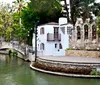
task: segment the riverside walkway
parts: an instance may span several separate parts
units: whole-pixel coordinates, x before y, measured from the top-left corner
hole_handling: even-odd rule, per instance
[[[89,57],[81,56],[80,57],[74,56],[39,56],[39,58],[47,60],[55,61],[62,62],[71,62],[75,63],[73,62],[78,63],[96,63],[100,64],[100,58]]]

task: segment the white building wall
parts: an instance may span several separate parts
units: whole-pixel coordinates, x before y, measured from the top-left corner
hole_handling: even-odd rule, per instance
[[[38,35],[37,40],[37,45],[38,55],[45,56],[64,56],[65,54],[66,47],[67,48],[69,48],[69,36],[67,32],[67,25],[60,25],[63,24],[65,24],[67,21],[67,19],[63,18],[61,20],[61,17],[59,22],[60,24],[58,25],[49,25],[47,24],[39,26],[38,27],[37,29],[38,31],[37,37]],[[59,27],[59,34],[61,34],[61,41],[47,41],[47,33],[51,33],[54,34],[54,27]],[[45,47],[44,50],[40,50],[40,44],[43,43],[44,43],[45,46],[43,47]],[[60,28],[61,27],[65,27],[65,33],[64,35]],[[40,34],[40,30],[43,26],[44,30],[44,34]],[[59,44],[61,43],[62,47],[62,49],[59,48]],[[57,48],[55,48],[55,44],[57,44]]]
[[[69,35],[67,33],[67,27],[63,26],[61,26],[59,27],[59,31],[61,34],[61,42],[60,42],[62,45],[62,49],[60,49],[61,55],[62,56],[66,55],[65,54],[66,47],[67,48],[69,48]],[[65,27],[65,34],[63,34],[62,30],[61,32],[61,27]]]
[[[32,42],[33,52],[35,49],[35,34],[33,32],[33,37]]]
[[[54,41],[47,41],[47,33],[51,33],[54,34],[54,28],[52,27],[58,27],[58,25],[44,25],[46,26],[39,26],[38,29],[38,42],[37,40],[38,44],[38,50],[40,53],[40,55],[46,56],[55,55],[55,50],[56,52],[55,47],[55,43],[58,43]],[[40,49],[40,44],[43,43],[45,44],[45,48],[42,52]],[[41,34],[40,36],[40,29],[43,27],[44,27],[44,34]]]
[[[60,18],[59,19],[59,31],[61,34],[61,42],[60,43],[62,44],[62,48],[64,49],[60,49],[61,53],[61,55],[63,55],[64,57],[65,53],[66,48],[69,48],[69,35],[67,33],[67,29],[66,25],[62,25],[65,24],[67,24],[67,19],[63,17],[62,17]],[[65,29],[65,34],[63,33],[61,29],[63,26]]]

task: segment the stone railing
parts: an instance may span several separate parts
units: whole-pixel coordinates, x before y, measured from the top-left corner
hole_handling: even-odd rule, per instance
[[[0,49],[1,47],[1,49],[8,48],[16,50],[20,52],[24,55],[25,55],[25,47],[23,47],[20,45],[15,43],[9,42],[2,42]]]
[[[15,50],[18,51],[24,55],[27,55],[28,56],[30,52],[31,54],[33,52],[33,50],[32,46],[27,46],[29,45],[22,46],[19,44],[11,42],[1,42],[0,47],[0,49],[10,48]]]

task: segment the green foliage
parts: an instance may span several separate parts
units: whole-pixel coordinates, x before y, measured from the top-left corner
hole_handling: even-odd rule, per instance
[[[100,38],[100,29],[96,31],[98,32],[97,33]]]
[[[99,17],[98,15],[96,24],[99,29],[100,27],[100,15]]]
[[[11,33],[13,32],[12,25],[12,16],[10,12],[9,14],[9,11],[10,9],[8,4],[4,4],[0,3],[0,8],[1,6],[0,11],[0,36],[1,36],[7,41],[11,40]]]
[[[9,56],[17,56],[19,54],[15,51],[12,51],[11,48],[8,52]]]
[[[73,48],[67,48],[66,51],[69,50],[73,50]]]
[[[9,50],[8,53],[10,57],[12,53],[12,50]]]
[[[95,0],[73,0],[73,2],[71,8],[71,18],[74,25],[75,23],[77,18],[80,17],[83,19],[84,22],[86,19],[86,18],[90,18],[90,22],[94,21],[93,20],[93,16],[92,18],[91,11],[95,16],[96,14],[96,16],[100,14],[100,4],[99,3],[95,3]]]
[[[36,13],[40,20],[39,19],[40,23],[41,24],[53,21],[58,22],[58,18],[62,16],[63,16],[61,12],[62,8],[62,6],[60,4],[60,0],[31,0],[31,3],[29,4],[34,13]]]
[[[23,9],[21,19],[22,19],[22,23],[27,30],[28,32],[31,28],[35,28],[34,27],[35,22],[39,19],[37,14],[32,11],[32,8],[31,10],[29,6]]]
[[[59,0],[55,1],[56,0],[40,0],[42,1],[38,0],[31,0],[31,1],[26,8],[25,6],[21,12],[21,15],[22,23],[25,29],[23,33],[23,31],[22,29],[23,35],[24,37],[28,37],[26,39],[28,40],[28,44],[31,45],[32,45],[32,38],[34,30],[34,26],[37,21],[39,21],[39,24],[42,24],[50,22],[58,22],[58,18],[62,16],[61,9],[62,11],[62,9],[59,3]],[[29,34],[29,38],[28,36]]]
[[[13,56],[17,56],[19,54],[15,51],[12,52]]]
[[[96,24],[98,29],[97,32],[97,33],[100,38],[100,16],[98,16]]]
[[[92,69],[91,73],[89,74],[94,75],[100,75],[100,71],[95,70],[97,69]]]

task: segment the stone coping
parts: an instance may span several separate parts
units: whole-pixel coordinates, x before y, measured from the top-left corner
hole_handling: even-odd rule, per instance
[[[96,75],[84,75],[74,74],[70,74],[57,72],[48,71],[34,67],[32,65],[34,64],[32,63],[31,62],[30,67],[31,69],[41,72],[54,75],[61,76],[69,77],[82,78],[100,78],[100,76]]]

